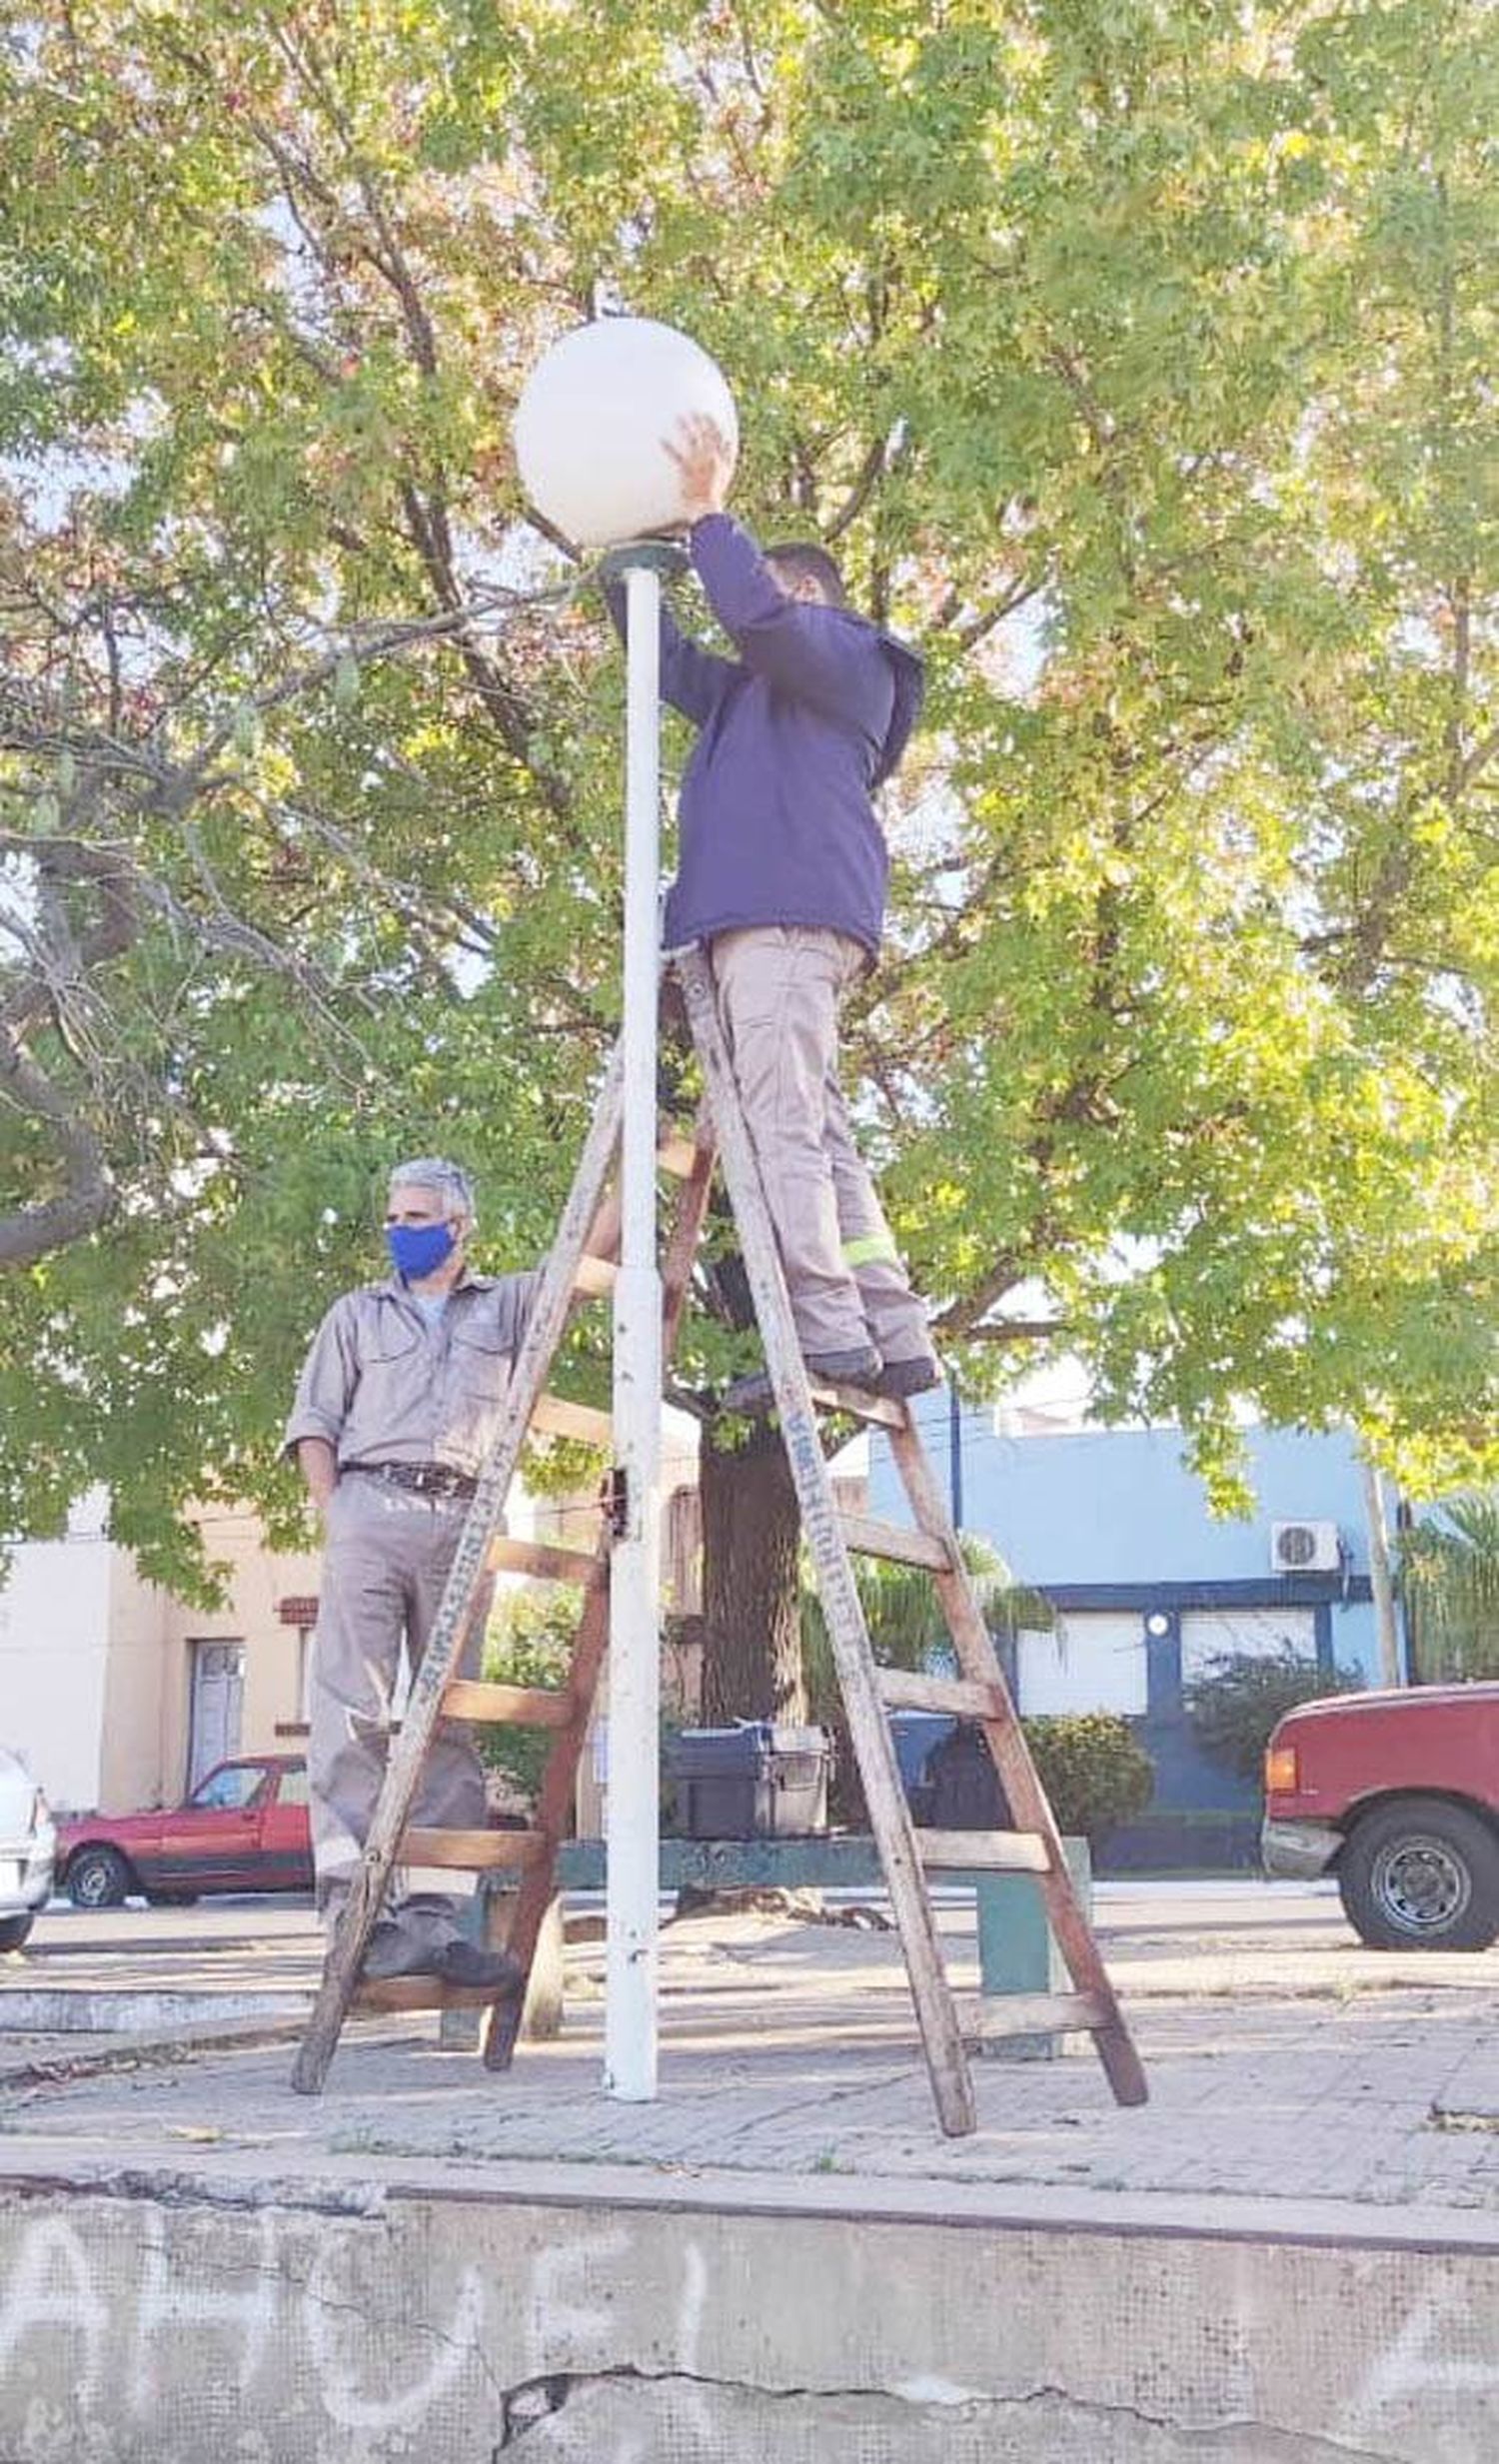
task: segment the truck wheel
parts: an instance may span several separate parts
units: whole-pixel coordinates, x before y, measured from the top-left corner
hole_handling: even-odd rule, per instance
[[[70,1859],[66,1880],[68,1892],[75,1906],[91,1911],[122,1904],[133,1881],[129,1867],[117,1849],[100,1844],[82,1848]]]
[[[0,1953],[11,1952],[20,1949],[32,1930],[34,1916],[30,1911],[0,1919]]]
[[[1413,1797],[1382,1806],[1360,1821],[1340,1855],[1337,1875],[1345,1913],[1365,1943],[1380,1949],[1482,1950],[1499,1936],[1499,1840],[1478,1815],[1440,1799]]]

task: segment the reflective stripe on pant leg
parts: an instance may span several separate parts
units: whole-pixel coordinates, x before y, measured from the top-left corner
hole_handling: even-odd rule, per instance
[[[850,946],[840,935],[800,928],[770,927],[724,936],[714,945],[714,961],[736,1076],[785,1274],[797,1336],[803,1352],[818,1353],[860,1349],[869,1342],[856,1288],[842,1257],[832,1172],[825,1142],[824,1088],[836,1056],[837,1002],[848,972]]]
[[[842,1242],[842,1258],[850,1270],[875,1262],[898,1263],[898,1251],[892,1234],[887,1233],[867,1235]]]
[[[855,1278],[861,1309],[874,1343],[886,1360],[903,1360],[932,1353],[925,1306],[913,1292],[872,1179],[854,1143],[845,1101],[835,1076],[830,1076],[825,1095],[826,1135],[842,1237],[842,1254]]]

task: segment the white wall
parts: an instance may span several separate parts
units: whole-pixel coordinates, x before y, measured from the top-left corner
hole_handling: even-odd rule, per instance
[[[102,1489],[90,1492],[73,1510],[65,1540],[29,1543],[18,1546],[0,1596],[0,1742],[22,1755],[55,1806],[83,1810],[97,1804],[101,1766],[113,1548],[103,1530],[108,1498]]]

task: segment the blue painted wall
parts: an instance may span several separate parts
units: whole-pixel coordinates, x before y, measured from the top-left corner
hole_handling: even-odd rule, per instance
[[[961,1415],[963,1526],[995,1547],[1017,1578],[1046,1590],[1098,1592],[1088,1605],[1143,1605],[1136,1596],[1170,1587],[1257,1586],[1261,1599],[1329,1599],[1331,1655],[1377,1679],[1376,1635],[1367,1592],[1368,1561],[1360,1474],[1350,1438],[1267,1428],[1245,1434],[1257,1510],[1250,1521],[1219,1521],[1210,1515],[1201,1483],[1183,1461],[1181,1436],[1175,1429],[1092,1431],[1052,1436],[998,1437],[988,1413],[974,1410]],[[1356,1594],[1345,1602],[1336,1580],[1286,1588],[1271,1578],[1270,1526],[1273,1521],[1334,1520],[1346,1545]],[[870,1448],[870,1513],[906,1520],[902,1494],[885,1443],[876,1437]],[[923,1400],[922,1433],[944,1487],[950,1475],[947,1418]]]
[[[962,1528],[990,1542],[1018,1578],[1046,1592],[1061,1610],[1134,1609],[1163,1627],[1147,1637],[1148,1710],[1133,1726],[1157,1769],[1152,1819],[1107,1844],[1103,1864],[1245,1864],[1255,1858],[1257,1792],[1200,1754],[1182,1709],[1180,1619],[1185,1610],[1296,1606],[1312,1611],[1318,1660],[1356,1667],[1377,1683],[1377,1647],[1369,1587],[1362,1484],[1352,1443],[1347,1437],[1262,1428],[1246,1435],[1255,1511],[1247,1520],[1214,1519],[1175,1430],[1129,1430],[1018,1437],[996,1435],[987,1411],[961,1415]],[[1286,1578],[1271,1572],[1270,1525],[1287,1520],[1333,1521],[1347,1552],[1341,1575]],[[870,1512],[904,1521],[903,1493],[882,1439],[870,1447]],[[945,1485],[951,1469],[947,1414],[934,1403],[921,1408],[923,1435]]]

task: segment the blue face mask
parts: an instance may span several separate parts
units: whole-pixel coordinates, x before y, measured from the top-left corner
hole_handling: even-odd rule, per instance
[[[387,1227],[386,1238],[392,1261],[397,1273],[407,1280],[419,1281],[431,1275],[445,1264],[455,1248],[457,1236],[451,1223],[414,1226],[400,1225]]]

